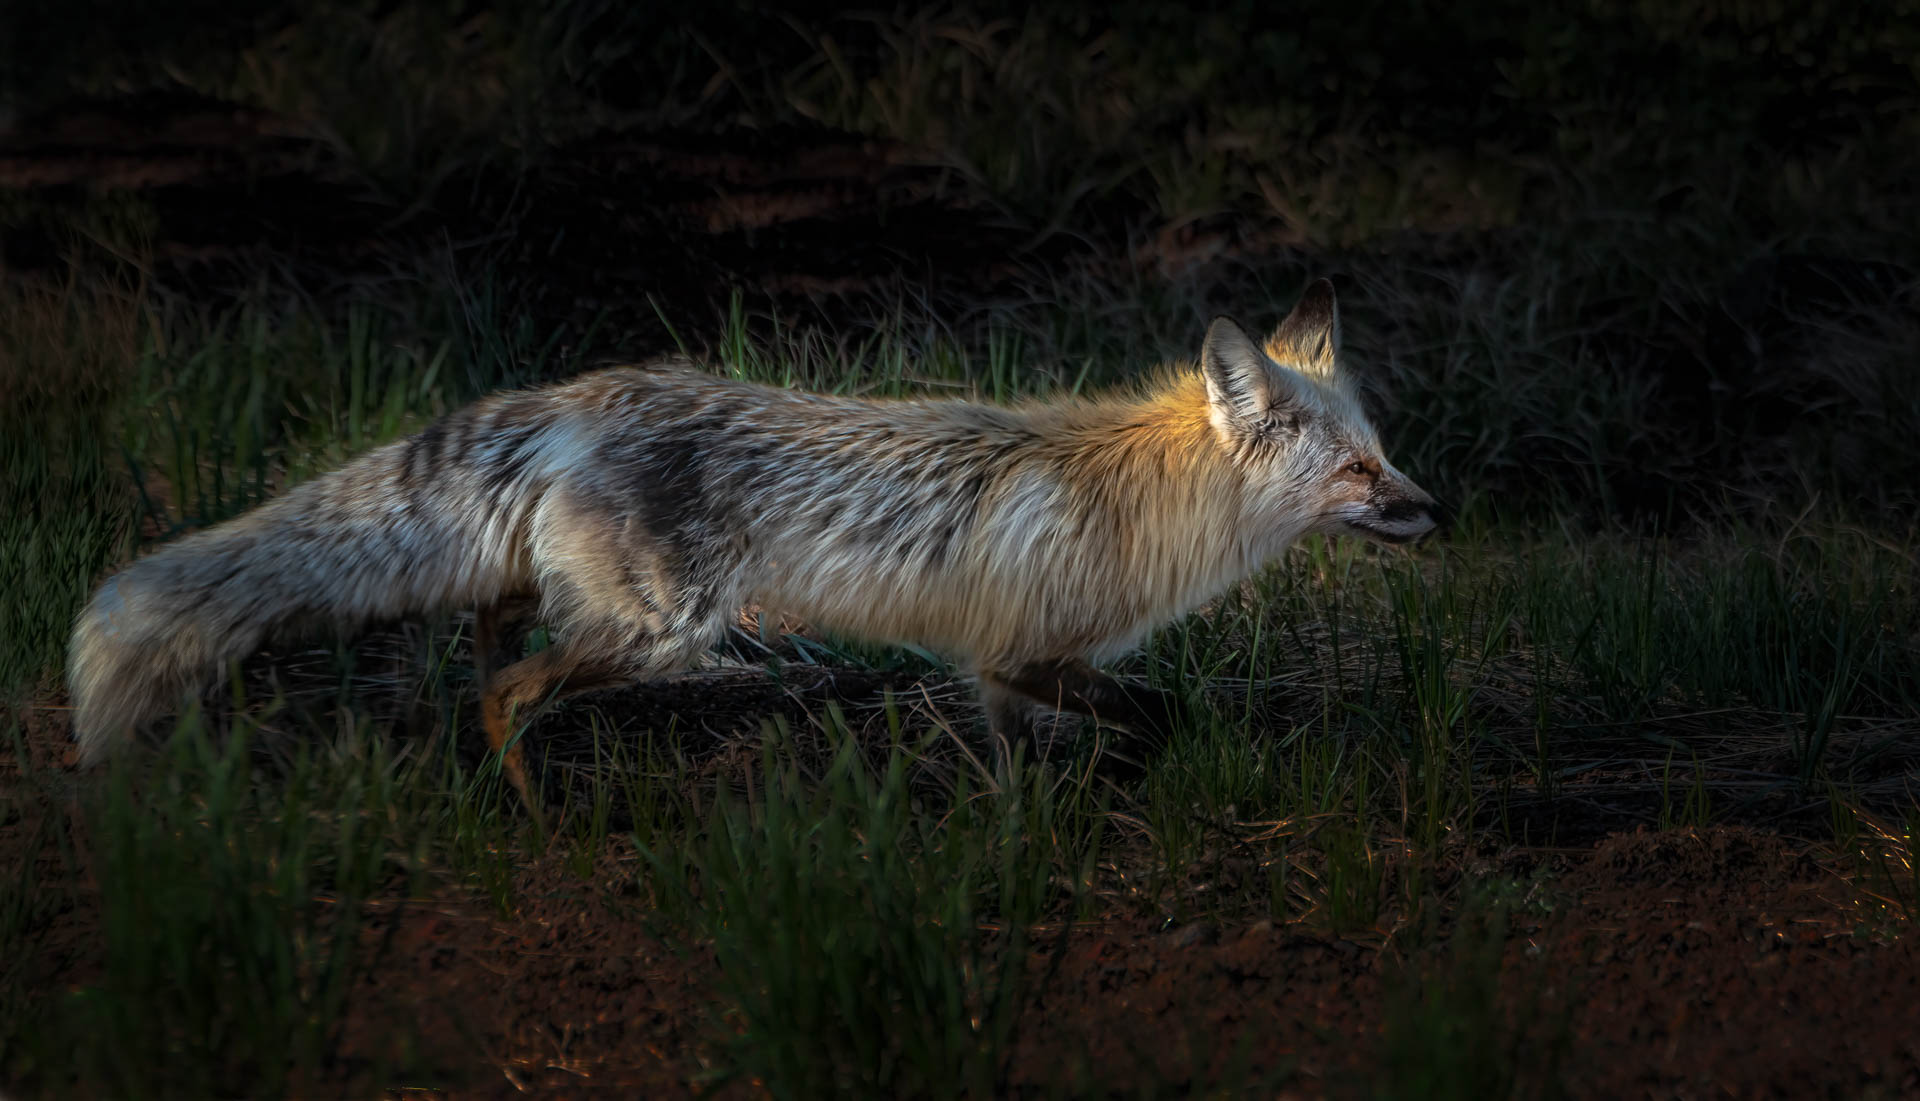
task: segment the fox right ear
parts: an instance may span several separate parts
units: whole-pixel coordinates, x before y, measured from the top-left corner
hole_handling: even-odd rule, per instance
[[[1322,278],[1310,284],[1295,307],[1267,341],[1266,352],[1278,362],[1322,379],[1334,379],[1341,340],[1339,314],[1334,287],[1329,280]]]
[[[1223,435],[1274,422],[1292,423],[1299,396],[1286,371],[1274,363],[1236,322],[1226,316],[1215,317],[1207,332],[1201,354],[1201,369],[1207,388],[1211,422]]]

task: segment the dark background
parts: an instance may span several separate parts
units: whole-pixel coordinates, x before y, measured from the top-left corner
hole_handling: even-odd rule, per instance
[[[1912,299],[1920,28],[1911,4],[1389,2],[1226,6],[1198,16],[1162,5],[992,5],[840,11],[824,5],[244,3],[86,3],[11,5],[0,33],[0,257],[8,279],[56,278],[137,260],[145,291],[207,304],[288,292],[325,306],[435,281],[485,282],[505,313],[568,351],[519,375],[566,373],[592,357],[639,358],[686,340],[703,347],[728,306],[847,333],[908,299],[957,332],[1011,303],[1044,301],[1109,333],[1107,345],[1034,348],[1037,358],[1188,355],[1205,314],[1226,309],[1267,325],[1309,275],[1334,273],[1362,339],[1405,349],[1501,339],[1432,329],[1488,310],[1549,339],[1491,378],[1398,366],[1378,380],[1389,428],[1421,474],[1455,499],[1668,525],[1705,515],[1787,513],[1816,498],[1855,518],[1910,523],[1920,471],[1905,438],[1914,403]],[[1524,403],[1494,401],[1517,377],[1546,380]]]

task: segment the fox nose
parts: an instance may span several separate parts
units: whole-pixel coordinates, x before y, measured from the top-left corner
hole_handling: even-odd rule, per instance
[[[1429,539],[1441,537],[1448,533],[1455,519],[1455,511],[1436,499],[1430,499],[1426,507],[1427,512],[1436,527],[1425,536]]]

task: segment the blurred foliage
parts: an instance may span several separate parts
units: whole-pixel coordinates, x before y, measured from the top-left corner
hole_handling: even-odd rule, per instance
[[[1913,109],[1920,86],[1920,5],[1911,0],[1866,4],[1791,4],[1770,0],[1475,0],[1467,4],[1411,0],[1364,0],[1299,8],[1241,0],[1196,14],[1165,4],[966,4],[891,15],[839,13],[831,5],[742,3],[635,5],[605,0],[481,3],[452,0],[328,0],[315,4],[188,0],[130,6],[102,0],[43,1],[6,7],[0,19],[0,99],[24,114],[69,95],[217,81],[278,54],[384,49],[423,59],[402,46],[435,37],[466,58],[513,53],[536,66],[540,95],[563,87],[574,98],[628,111],[697,104],[716,123],[739,111],[768,122],[789,108],[767,92],[801,67],[825,61],[865,80],[901,43],[903,29],[919,28],[983,58],[1009,39],[1030,43],[1026,57],[1055,63],[1019,74],[1055,88],[1090,77],[1122,110],[1170,124],[1232,105],[1244,108],[1251,132],[1309,137],[1364,123],[1369,130],[1419,132],[1431,141],[1469,144],[1491,138],[1519,147],[1564,149],[1603,132],[1654,126],[1666,140],[1734,132],[1784,146],[1809,147],[1886,127],[1890,113]],[[440,72],[447,86],[498,81],[499,70]],[[979,96],[963,66],[949,65],[956,101]]]

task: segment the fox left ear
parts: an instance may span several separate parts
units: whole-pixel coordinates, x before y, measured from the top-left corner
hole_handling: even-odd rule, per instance
[[[1275,361],[1309,374],[1329,379],[1333,377],[1340,344],[1340,327],[1337,302],[1333,286],[1329,280],[1322,278],[1311,283],[1294,309],[1281,323],[1266,343],[1266,351]]]
[[[1303,398],[1300,388],[1305,384],[1271,361],[1236,322],[1224,316],[1215,318],[1207,331],[1201,354],[1202,374],[1206,382],[1211,422],[1224,436],[1253,426],[1296,422]]]

